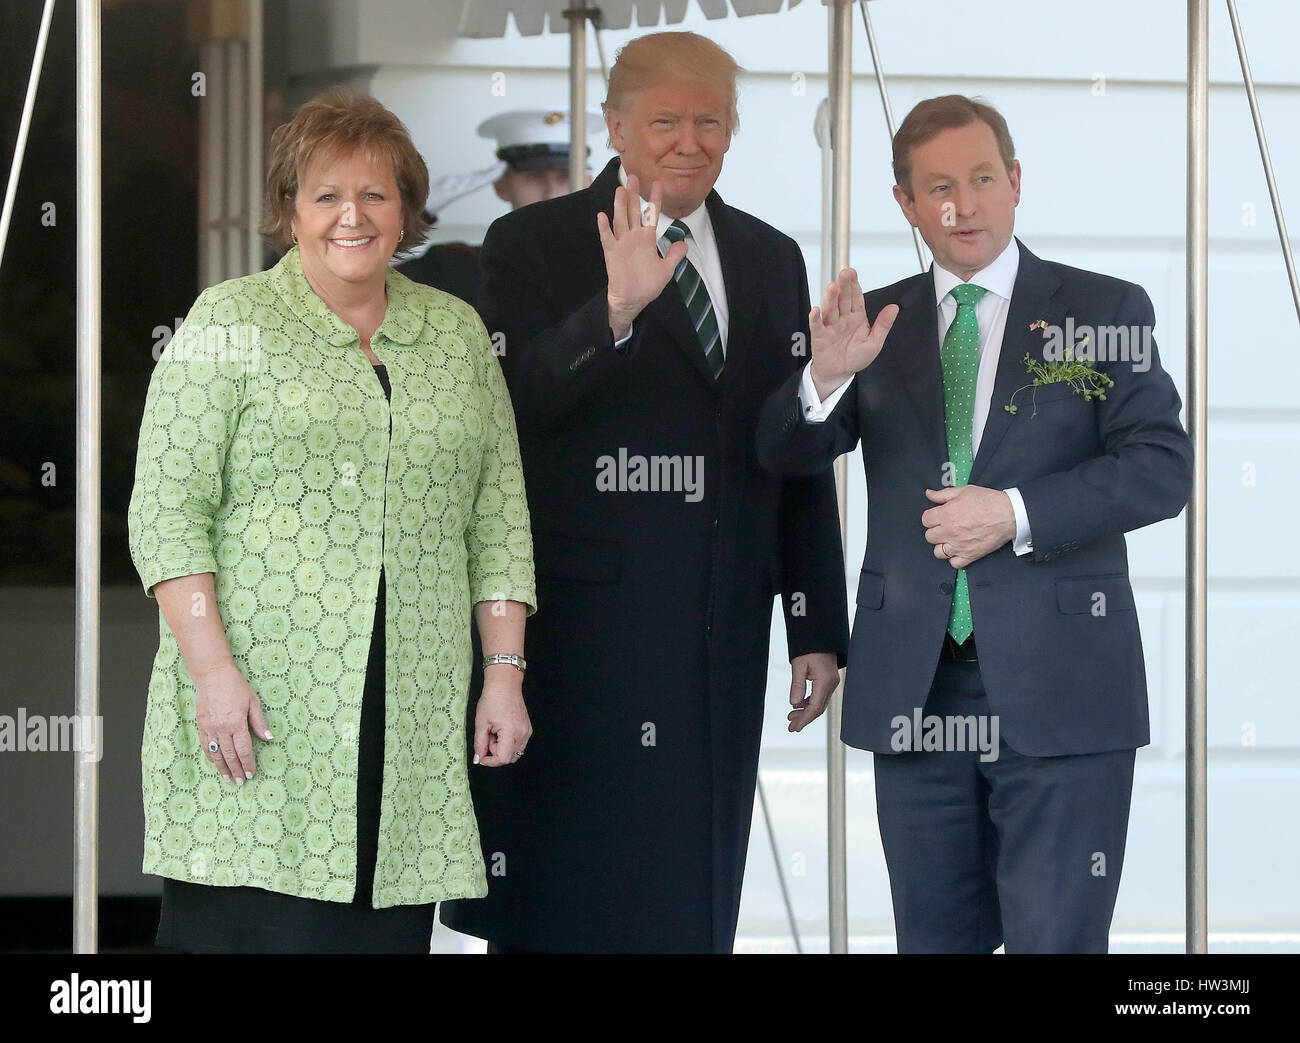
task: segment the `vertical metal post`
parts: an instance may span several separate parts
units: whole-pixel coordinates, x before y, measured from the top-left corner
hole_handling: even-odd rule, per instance
[[[1186,952],[1208,952],[1207,873],[1207,420],[1208,363],[1207,352],[1208,234],[1208,0],[1188,0],[1187,135],[1187,425],[1194,449],[1194,480],[1186,518],[1186,720],[1185,785],[1186,789]]]
[[[265,175],[263,168],[263,118],[264,104],[263,63],[263,0],[246,0],[247,20],[247,183],[248,217],[245,271],[250,274],[262,270],[263,254],[262,241],[258,230]]]
[[[756,788],[762,815],[774,862],[774,866],[794,945],[797,954],[804,954],[796,918],[785,877],[779,849],[760,772],[756,782]]]
[[[1300,286],[1281,204],[1275,180],[1269,151],[1259,110],[1253,78],[1239,21],[1235,0],[1227,0],[1227,5],[1259,148],[1265,176],[1293,299],[1298,318],[1300,318]]]
[[[243,275],[246,250],[245,222],[250,212],[244,200],[247,174],[245,154],[248,87],[243,43],[235,38],[221,42],[226,72],[225,77],[228,93],[225,106],[226,165],[223,175],[226,182],[224,220],[218,236],[223,244],[223,280]]]
[[[832,170],[831,240],[832,278],[849,263],[851,192],[850,174],[852,53],[852,0],[836,0],[829,9],[829,47],[830,127],[833,153]],[[845,747],[840,739],[844,672],[827,712],[828,858],[828,885],[829,949],[831,953],[847,953],[847,881]],[[842,544],[846,544],[846,459],[842,456],[835,464]]]
[[[77,0],[76,36],[77,246],[76,275],[76,530],[74,674],[76,714],[85,731],[99,735],[93,723],[99,718],[101,374],[101,162],[101,49],[99,0]],[[78,752],[74,759],[74,953],[94,953],[97,947],[98,835],[98,758]]]
[[[223,281],[225,256],[222,226],[225,219],[225,182],[227,166],[226,151],[225,103],[227,98],[223,44],[220,38],[208,38],[199,43],[200,65],[205,77],[205,93],[199,105],[199,290]]]
[[[881,62],[868,9],[868,0],[859,0],[859,4],[870,52],[887,128],[891,142],[896,133],[896,129]],[[918,228],[911,229],[921,273],[928,269],[924,243]]]
[[[598,60],[604,84],[608,88],[609,76],[609,69],[601,32],[603,25],[603,11],[598,7],[588,9],[593,31],[592,35],[596,45]]]
[[[564,16],[569,20],[570,42],[570,85],[569,98],[571,138],[569,165],[570,191],[576,191],[584,187],[586,171],[586,79],[587,71],[586,48],[586,22],[588,11],[584,6],[563,11]]]

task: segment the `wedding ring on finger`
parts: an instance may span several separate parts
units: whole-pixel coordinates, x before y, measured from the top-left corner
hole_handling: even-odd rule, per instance
[[[948,542],[945,542],[940,545],[940,549],[943,557],[946,559],[952,557]]]

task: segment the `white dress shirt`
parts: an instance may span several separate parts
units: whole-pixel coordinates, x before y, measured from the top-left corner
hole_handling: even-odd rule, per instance
[[[992,263],[971,277],[969,282],[988,291],[975,305],[979,334],[978,368],[972,427],[972,458],[977,454],[989,413],[1011,296],[1019,266],[1019,250],[1017,242],[1013,239]],[[964,280],[935,263],[932,268],[938,318],[938,346],[940,350],[947,332],[956,315],[957,304],[950,291]],[[823,402],[818,395],[811,374],[811,361],[804,369],[800,387],[800,397],[806,421],[815,423],[825,421],[853,382],[852,377],[838,388]],[[1033,551],[1028,517],[1021,494],[1015,487],[1004,490],[1011,501],[1016,520],[1016,534],[1012,548],[1018,556]]]
[[[685,240],[688,259],[699,274],[709,295],[719,330],[720,343],[726,358],[728,327],[728,308],[720,257],[706,204],[702,203],[694,212],[680,219],[691,232]],[[665,256],[672,244],[664,234],[675,219],[658,213],[657,228],[659,252]],[[614,343],[621,348],[631,336],[633,327],[631,325],[627,334]],[[620,163],[619,172],[620,183],[626,188],[627,176]],[[650,204],[643,197],[641,205],[643,215]]]

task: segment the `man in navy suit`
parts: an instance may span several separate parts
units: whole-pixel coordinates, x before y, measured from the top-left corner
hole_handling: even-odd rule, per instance
[[[1154,315],[1147,294],[1136,284],[1038,259],[1012,236],[1021,174],[1005,121],[992,107],[955,95],[921,102],[893,139],[894,197],[935,255],[931,270],[862,296],[854,272],[846,268],[811,315],[812,361],[768,399],[759,425],[758,450],[763,465],[786,475],[819,473],[861,441],[868,493],[868,534],[847,671],[842,736],[846,744],[873,751],[879,824],[890,876],[899,952],[1011,952],[1105,952],[1123,858],[1136,748],[1150,742],[1144,664],[1123,533],[1179,513],[1190,494],[1192,448],[1179,420],[1180,400],[1151,339]]]

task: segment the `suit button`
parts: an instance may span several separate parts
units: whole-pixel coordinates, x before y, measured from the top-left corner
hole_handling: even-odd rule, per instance
[[[945,581],[940,584],[940,590],[941,594],[948,596],[952,595],[954,591],[954,586],[952,582]]]

